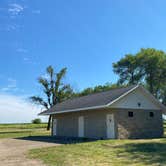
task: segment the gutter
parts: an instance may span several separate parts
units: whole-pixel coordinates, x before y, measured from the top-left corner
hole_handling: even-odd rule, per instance
[[[40,113],[37,115],[46,115],[59,114],[63,113],[76,112],[87,110],[91,110],[104,108],[108,108],[108,106],[106,105],[102,105],[98,106],[95,106],[82,108],[67,110],[62,111],[56,112],[58,111],[54,111],[47,113],[42,113],[44,114]]]

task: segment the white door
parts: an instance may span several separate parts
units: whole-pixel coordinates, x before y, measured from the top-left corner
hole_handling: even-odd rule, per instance
[[[113,138],[111,139],[115,138],[115,134],[114,123],[114,115],[112,114],[108,114],[106,118],[107,134],[107,138]]]
[[[53,136],[57,135],[57,119],[53,119]]]
[[[78,136],[80,137],[84,137],[84,117],[82,116],[81,115],[78,119]]]

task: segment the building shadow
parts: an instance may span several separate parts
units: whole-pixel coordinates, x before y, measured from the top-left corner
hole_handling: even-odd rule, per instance
[[[78,143],[91,142],[96,141],[96,139],[83,138],[69,137],[65,137],[49,136],[29,136],[25,137],[19,137],[14,139],[18,139],[21,140],[34,141],[43,142],[50,143],[65,144],[74,144]]]

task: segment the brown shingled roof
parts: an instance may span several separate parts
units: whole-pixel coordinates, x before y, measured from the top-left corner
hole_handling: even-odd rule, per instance
[[[87,110],[88,108],[95,107],[105,106],[111,102],[115,100],[124,94],[133,89],[138,85],[133,85],[131,86],[130,86],[122,88],[118,88],[107,91],[97,93],[88,95],[86,96],[79,97],[67,100],[52,107],[51,109],[42,112],[38,115],[47,115],[60,112],[70,112],[73,110]]]

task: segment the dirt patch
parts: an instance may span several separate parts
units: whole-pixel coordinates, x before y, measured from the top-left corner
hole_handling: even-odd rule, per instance
[[[44,166],[44,165],[41,161],[37,160],[31,159],[26,158],[26,154],[30,149],[46,147],[53,146],[57,146],[61,144],[59,144],[46,142],[34,141],[29,140],[13,139],[0,139],[0,166],[29,166],[32,164],[36,166]]]

